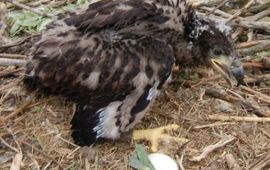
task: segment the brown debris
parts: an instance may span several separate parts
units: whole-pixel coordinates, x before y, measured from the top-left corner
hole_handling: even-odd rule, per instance
[[[226,161],[228,165],[229,170],[241,170],[240,166],[238,165],[233,155],[231,154],[227,154],[225,157]]]
[[[203,149],[202,153],[198,156],[193,157],[191,160],[192,161],[202,161],[200,160],[205,159],[208,154],[221,147],[222,147],[231,142],[236,139],[234,138],[236,137],[230,136],[224,136],[220,141],[215,144],[211,145],[208,146]]]
[[[172,134],[178,137],[184,137],[191,141],[184,146],[179,146],[175,143],[167,143],[159,150],[177,159],[180,167],[187,170],[200,169],[219,169],[223,170],[232,169],[236,170],[241,169],[255,170],[260,169],[269,169],[270,127],[269,118],[270,114],[269,105],[270,87],[269,56],[258,58],[252,57],[258,52],[270,50],[270,26],[266,16],[269,15],[269,8],[264,7],[270,4],[256,3],[246,9],[242,10],[245,4],[236,9],[225,10],[224,5],[228,9],[226,0],[189,0],[195,2],[199,11],[206,16],[218,21],[224,21],[232,19],[231,24],[235,26],[235,39],[238,50],[243,58],[246,73],[245,82],[246,86],[235,87],[228,89],[226,84],[220,75],[210,77],[201,73],[197,79],[192,78],[195,72],[203,72],[191,70],[187,78],[182,76],[183,72],[175,71],[174,81],[166,88],[165,92],[161,95],[136,129],[154,128],[174,123],[181,127]],[[5,60],[6,65],[0,68],[0,169],[65,169],[132,170],[128,165],[128,158],[134,150],[134,143],[113,141],[95,144],[89,147],[81,148],[74,144],[70,135],[70,122],[73,111],[73,104],[60,97],[36,95],[32,94],[25,90],[21,82],[21,77],[26,57],[21,54],[26,54],[24,49],[15,51],[8,51],[9,48],[18,47],[30,39],[29,37],[10,40],[5,35],[6,41],[0,45],[0,59]],[[41,4],[45,5],[49,4],[56,7],[67,4],[67,0],[55,1],[42,0],[38,1],[18,0],[18,2],[34,9]],[[220,110],[215,106],[225,104],[219,100],[227,101],[230,105],[229,109]],[[246,42],[240,41],[239,37],[244,35],[248,37]],[[8,10],[14,10],[14,5],[7,3]],[[139,142],[149,147],[148,143]],[[200,161],[189,161],[193,158]],[[248,4],[253,1],[244,1]],[[247,59],[246,55],[251,56]]]
[[[253,162],[252,164],[248,165],[246,169],[249,170],[256,170],[263,169],[267,166],[269,169],[270,165],[270,152],[268,152],[264,154],[254,161]]]

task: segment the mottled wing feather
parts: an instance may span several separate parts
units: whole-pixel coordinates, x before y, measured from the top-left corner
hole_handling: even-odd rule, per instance
[[[140,20],[148,21],[157,23],[162,22],[168,18],[160,15],[163,11],[157,9],[155,4],[151,4],[141,0],[135,1],[128,1],[124,0],[116,1],[106,1],[106,0],[91,5],[83,11],[80,11],[76,14],[70,13],[62,18],[50,24],[41,36],[39,41],[33,47],[26,68],[25,84],[32,89],[37,89],[45,91],[51,94],[59,94],[65,96],[78,103],[75,114],[71,122],[73,131],[72,135],[76,143],[82,145],[89,145],[99,139],[105,138],[114,139],[118,138],[121,133],[129,130],[142,118],[143,114],[146,110],[153,102],[159,91],[169,77],[174,61],[174,55],[172,47],[163,41],[152,37],[133,33],[129,31],[116,31],[122,27],[133,26]]]
[[[79,31],[83,32],[92,33],[98,30],[106,28],[114,28],[114,30],[118,30],[129,25],[133,25],[137,22],[141,20],[162,23],[169,18],[162,15],[163,10],[157,9],[156,4],[151,4],[141,0],[131,1],[119,0],[121,1],[102,2],[104,1],[93,4],[91,4],[85,12],[65,19],[66,23],[71,26],[75,26]]]
[[[121,132],[127,131],[135,125],[139,118],[137,114],[143,113],[155,97],[158,91],[169,77],[174,61],[173,49],[162,41],[151,38],[132,35],[119,35],[117,41],[109,41],[101,37],[110,37],[110,33],[103,33],[90,36],[85,36],[73,31],[63,36],[61,32],[55,29],[53,34],[48,34],[42,38],[35,46],[31,54],[31,60],[27,63],[25,82],[27,84],[36,85],[38,88],[54,94],[60,94],[68,97],[78,103],[77,110],[72,121],[73,136],[76,143],[81,145],[90,144],[94,141],[100,138],[117,138]],[[104,112],[97,112],[102,108]],[[125,37],[133,37],[129,39]],[[111,120],[107,122],[104,120]]]

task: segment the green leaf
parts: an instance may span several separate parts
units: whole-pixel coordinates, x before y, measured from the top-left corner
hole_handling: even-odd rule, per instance
[[[48,25],[51,21],[52,23],[52,19],[50,18],[45,18],[47,19],[43,19],[40,25],[39,25],[37,30],[40,31],[44,29],[45,27],[46,29],[46,25]]]
[[[84,4],[88,2],[88,0],[77,0],[76,4],[79,5],[80,5]]]
[[[138,170],[155,170],[153,166],[148,158],[148,155],[145,148],[141,145],[137,144],[135,144],[135,150],[132,154],[129,161],[129,165],[134,168]]]

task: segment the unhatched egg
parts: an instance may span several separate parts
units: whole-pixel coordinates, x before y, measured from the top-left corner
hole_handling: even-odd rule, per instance
[[[149,154],[148,157],[155,169],[156,170],[179,170],[177,165],[175,161],[176,160],[174,160],[170,157],[164,154],[160,153],[151,153],[153,154]]]

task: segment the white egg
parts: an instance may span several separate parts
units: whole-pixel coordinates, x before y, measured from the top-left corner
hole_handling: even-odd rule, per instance
[[[175,161],[176,160],[174,160],[170,157],[164,154],[160,153],[151,153],[153,154],[149,154],[148,157],[151,162],[153,165],[155,169],[156,170],[179,170],[178,167],[178,166]]]

